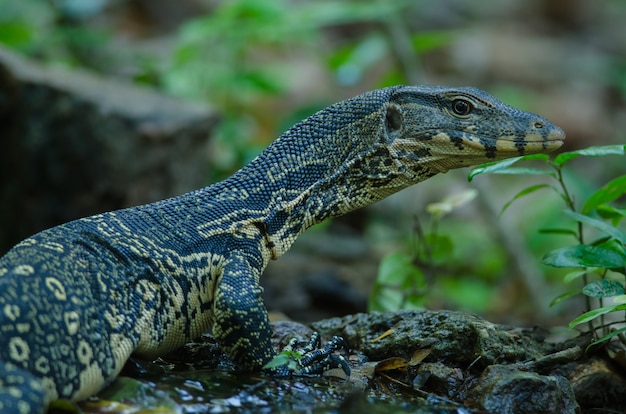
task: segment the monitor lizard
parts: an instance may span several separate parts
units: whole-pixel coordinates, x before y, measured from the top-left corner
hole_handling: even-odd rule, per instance
[[[282,257],[303,230],[326,219],[363,207],[437,174],[453,169],[520,155],[547,152],[562,146],[565,134],[543,117],[513,108],[481,90],[469,87],[395,86],[368,92],[327,107],[290,128],[249,164],[222,182],[167,200],[79,219],[41,232],[22,241],[0,259],[0,412],[42,412],[53,399],[82,400],[98,392],[116,377],[132,353],[150,359],[173,350],[205,332],[211,332],[228,355],[244,370],[261,370],[276,354],[270,343],[271,328],[261,294],[260,277],[268,262]]]

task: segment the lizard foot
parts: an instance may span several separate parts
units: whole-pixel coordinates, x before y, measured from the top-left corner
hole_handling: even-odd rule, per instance
[[[283,350],[283,352],[295,352],[302,355],[298,362],[299,368],[293,373],[303,376],[317,376],[323,374],[325,371],[336,368],[341,368],[346,375],[350,376],[350,367],[348,362],[343,356],[336,353],[338,351],[349,352],[349,347],[343,338],[335,335],[322,349],[321,345],[321,341],[319,333],[315,332],[312,336],[308,344],[301,348],[295,348],[297,342],[296,338],[292,339],[289,343]]]

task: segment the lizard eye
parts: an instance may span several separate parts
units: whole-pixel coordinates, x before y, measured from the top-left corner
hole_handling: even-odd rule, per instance
[[[473,105],[469,101],[462,99],[455,99],[452,103],[451,107],[452,107],[453,112],[457,115],[462,116],[468,115],[472,110],[473,109]]]

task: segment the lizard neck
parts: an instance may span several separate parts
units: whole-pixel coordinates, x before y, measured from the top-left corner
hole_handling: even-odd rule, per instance
[[[279,257],[287,250],[299,234],[309,227],[330,217],[337,216],[374,202],[408,185],[403,183],[395,190],[389,190],[389,178],[382,172],[380,179],[384,181],[380,192],[359,191],[359,183],[375,181],[376,167],[367,163],[368,154],[385,149],[384,118],[387,103],[395,88],[388,88],[364,94],[328,107],[289,129],[248,165],[226,180],[201,190],[208,211],[222,210],[228,218],[223,221],[230,226],[254,224],[256,228],[263,228],[271,240],[275,250],[272,256]],[[368,179],[355,174],[355,163],[363,162],[363,174],[368,174]],[[206,224],[212,228],[219,224],[220,219],[214,217]],[[233,220],[232,214],[241,216],[241,220]]]

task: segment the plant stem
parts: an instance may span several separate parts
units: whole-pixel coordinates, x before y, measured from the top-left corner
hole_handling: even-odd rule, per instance
[[[571,211],[576,212],[575,202],[573,198],[570,194],[565,184],[562,172],[562,165],[557,166],[552,164],[556,171],[557,175],[557,181],[558,181],[562,191],[562,197],[566,204],[566,205]],[[577,240],[580,245],[584,244],[583,226],[581,221],[577,221]],[[591,300],[589,296],[585,295],[586,312],[591,311]],[[588,278],[587,273],[584,273],[582,277],[583,282],[585,287],[588,283]],[[592,321],[588,321],[588,326],[589,330],[595,334],[594,326]]]

